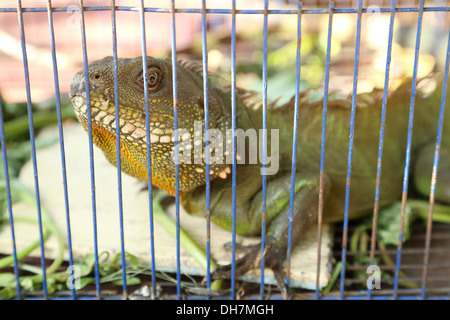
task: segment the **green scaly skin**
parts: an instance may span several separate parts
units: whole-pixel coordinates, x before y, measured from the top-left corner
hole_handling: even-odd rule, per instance
[[[272,269],[282,294],[287,295],[282,274],[282,263],[285,259],[288,227],[294,109],[294,99],[282,106],[268,105],[268,152],[276,141],[270,141],[270,129],[279,129],[279,169],[277,173],[267,176],[266,215],[267,230],[265,264]],[[292,230],[292,243],[296,244],[317,220],[319,190],[319,173],[323,101],[308,103],[308,92],[300,94],[296,178]],[[349,217],[358,217],[373,211],[383,91],[375,89],[372,93],[358,94],[354,139]],[[172,68],[171,61],[147,57],[149,89],[149,110],[153,183],[173,196],[175,171],[173,156],[173,115]],[[147,181],[147,157],[142,59],[118,59],[122,170],[142,180]],[[334,222],[344,219],[344,211],[350,126],[351,98],[328,101],[327,132],[324,180],[324,222]],[[388,96],[379,202],[380,206],[388,205],[401,198],[411,92],[411,80],[406,81]],[[431,76],[419,81],[415,104],[414,132],[411,148],[411,163],[417,190],[426,195],[429,191],[442,87],[439,77]],[[89,88],[92,111],[94,143],[103,150],[108,159],[116,165],[114,78],[113,59],[109,57],[89,64]],[[258,235],[261,231],[261,216],[262,184],[260,164],[243,164],[237,166],[236,217],[237,233],[245,235]],[[177,66],[177,91],[178,127],[186,130],[194,141],[194,121],[204,121],[202,70],[193,63],[180,62]],[[205,216],[205,163],[180,164],[180,188],[183,206],[189,214]],[[227,171],[227,164],[211,164],[211,220],[226,229],[231,230],[232,195],[231,178],[221,179]],[[210,128],[217,129],[224,133],[231,125],[231,94],[229,89],[210,84],[209,97]],[[253,93],[237,89],[237,129],[262,129],[261,100]],[[450,204],[450,112],[447,111],[444,126],[436,199]],[[84,74],[81,70],[75,75],[71,87],[71,97],[77,117],[87,129]],[[236,262],[236,277],[244,274],[250,269],[257,267],[261,250],[260,246],[254,246],[245,256]],[[230,266],[223,266],[211,274],[214,279],[230,277]]]

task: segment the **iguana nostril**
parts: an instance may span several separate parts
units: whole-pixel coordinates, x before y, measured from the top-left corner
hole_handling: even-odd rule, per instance
[[[80,95],[84,93],[85,91],[85,87],[84,78],[82,77],[75,77],[72,82],[70,86],[70,95],[73,96]]]

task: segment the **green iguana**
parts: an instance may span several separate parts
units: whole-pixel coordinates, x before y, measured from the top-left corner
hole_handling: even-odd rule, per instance
[[[279,171],[275,174],[267,176],[266,220],[267,230],[265,264],[273,270],[280,289],[286,294],[281,267],[286,255],[290,188],[294,109],[294,99],[283,105],[269,104],[267,129],[280,129],[278,142],[268,138],[268,155],[276,142],[279,147]],[[322,115],[323,101],[308,102],[308,92],[302,92],[299,103],[299,122],[292,241],[296,244],[311,226],[317,223]],[[172,73],[172,63],[168,60],[147,57],[148,72],[152,183],[173,196],[175,192],[174,137],[174,119]],[[373,211],[383,90],[375,91],[358,95],[355,128],[349,213],[351,219]],[[147,182],[147,154],[145,121],[143,65],[142,58],[118,59],[118,75],[120,114],[121,163],[123,172]],[[328,101],[327,133],[325,158],[324,209],[324,222],[335,222],[343,219],[350,126],[351,97]],[[388,96],[379,202],[381,207],[401,199],[412,81],[406,80]],[[415,186],[424,195],[429,194],[442,86],[442,79],[431,76],[418,81],[415,103],[414,130],[411,153]],[[88,64],[93,142],[103,150],[110,162],[116,165],[116,134],[114,86],[114,69],[112,56]],[[204,127],[204,107],[202,69],[193,63],[179,62],[177,66],[177,95],[178,127],[186,130],[178,136],[180,141],[194,141],[195,121],[200,121]],[[262,186],[260,164],[243,164],[237,166],[236,216],[237,234],[256,235],[261,232]],[[189,214],[205,216],[205,161],[202,157],[200,162],[180,163],[179,168],[181,203]],[[232,192],[229,163],[211,164],[211,220],[229,231],[232,225]],[[231,127],[231,89],[211,84],[209,90],[209,127],[224,132]],[[237,129],[262,129],[261,101],[254,92],[237,89]],[[436,199],[450,204],[450,110],[447,110],[443,135]],[[84,72],[80,71],[73,78],[70,95],[79,121],[87,130],[86,95]],[[261,250],[260,246],[254,246],[245,257],[236,261],[236,276],[240,276],[256,266]],[[213,271],[212,279],[228,277],[230,266],[225,266]],[[205,152],[204,139],[200,151]]]

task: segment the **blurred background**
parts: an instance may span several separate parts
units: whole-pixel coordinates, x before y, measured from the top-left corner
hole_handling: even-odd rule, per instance
[[[269,82],[268,87],[269,97],[274,99],[281,95],[288,99],[294,94],[297,14],[273,14],[269,16],[268,67]],[[370,8],[370,13],[363,15],[358,92],[371,91],[373,86],[383,86],[388,34],[389,13],[380,13],[379,8],[390,7],[390,1],[378,0],[364,0],[362,6]],[[26,12],[23,14],[30,72],[32,102],[38,102],[54,96],[53,73],[47,12]],[[52,2],[53,7],[69,7],[61,12],[54,12],[55,39],[61,92],[68,92],[72,76],[83,67],[80,26],[77,0],[60,0]],[[0,14],[0,93],[6,102],[26,101],[26,95],[18,19],[15,12]],[[237,14],[237,44],[238,86],[261,90],[263,14]],[[330,78],[330,91],[350,92],[352,83],[356,24],[357,14],[335,14],[333,20]],[[302,88],[321,86],[323,80],[328,22],[328,14],[304,14],[302,18]],[[424,16],[419,71],[419,76],[428,74],[434,67],[443,68],[449,18],[447,12],[426,12]],[[395,85],[395,80],[412,74],[418,13],[400,12],[396,14],[391,72],[391,85]],[[230,74],[230,48],[231,14],[208,14],[208,40],[209,68],[227,78]],[[88,60],[93,61],[112,54],[111,12],[107,11],[85,11]],[[176,35],[178,58],[201,59],[201,14],[178,13],[176,17]],[[150,56],[170,57],[171,34],[171,13],[155,13],[149,12],[145,14],[146,20],[147,51]],[[141,29],[138,11],[117,11],[118,57],[135,57],[141,55]],[[237,9],[264,9],[264,0],[242,0],[237,2]],[[297,9],[297,1],[270,0],[269,9]],[[201,9],[201,0],[176,0],[176,7]],[[329,2],[324,0],[305,0],[303,5],[305,9],[328,7]],[[231,9],[231,1],[207,0],[207,8]],[[156,8],[170,8],[170,0],[145,1],[145,6]],[[336,0],[336,8],[357,8],[357,0]],[[46,0],[26,0],[21,2],[23,7],[46,7]],[[109,0],[85,0],[84,6],[110,6]],[[419,0],[397,0],[397,7],[418,6]],[[446,6],[448,0],[425,0],[425,6]],[[116,0],[116,6],[139,6],[140,1]],[[16,8],[16,0],[5,0],[0,3],[3,8]]]

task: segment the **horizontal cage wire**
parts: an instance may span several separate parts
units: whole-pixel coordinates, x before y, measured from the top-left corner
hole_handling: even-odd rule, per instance
[[[450,298],[450,190],[450,131],[447,90],[450,55],[450,6],[447,0],[412,0],[196,1],[182,0],[136,1],[22,1],[2,0],[0,11],[0,137],[3,163],[0,223],[0,299],[56,298],[81,299],[446,299]]]

